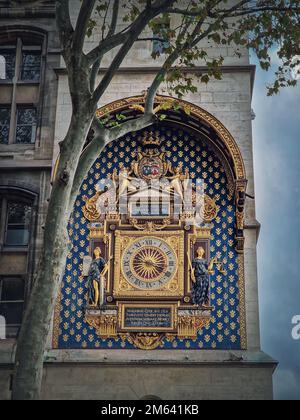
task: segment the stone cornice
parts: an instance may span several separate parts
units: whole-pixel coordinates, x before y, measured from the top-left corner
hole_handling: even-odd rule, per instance
[[[44,362],[48,365],[84,365],[88,364],[112,366],[124,366],[133,365],[142,366],[165,365],[172,366],[187,365],[217,366],[268,367],[275,371],[278,362],[264,352],[258,350],[238,351],[187,350],[157,350],[153,351],[127,350],[114,350],[113,352],[105,350],[74,350],[54,350],[48,349],[45,353]],[[6,367],[13,364],[14,358],[15,340],[4,340],[0,345],[0,367]]]
[[[253,93],[256,71],[256,66],[251,64],[247,65],[225,65],[221,67],[221,71],[225,74],[232,73],[249,73],[251,80],[251,92]],[[119,68],[116,74],[142,74],[140,75],[147,74],[154,74],[159,71],[160,67],[147,66],[139,67],[123,67]],[[191,73],[198,74],[203,73],[208,70],[206,66],[195,66],[197,67],[186,68],[186,71]],[[66,68],[60,67],[62,68],[55,68],[54,70],[57,75],[66,75],[67,73]],[[109,68],[102,68],[98,74],[102,74],[106,72]]]
[[[1,160],[0,158],[0,169],[4,170],[14,170],[14,171],[27,169],[42,169],[51,170],[52,168],[52,160],[31,160],[5,159]]]

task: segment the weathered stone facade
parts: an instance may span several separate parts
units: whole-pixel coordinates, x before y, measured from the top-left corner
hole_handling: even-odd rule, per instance
[[[248,350],[239,352],[187,351],[156,351],[152,352],[134,351],[76,351],[52,350],[51,330],[49,335],[48,350],[46,358],[43,398],[139,399],[146,395],[154,395],[163,399],[272,399],[272,374],[276,363],[261,352],[259,330],[256,250],[259,228],[255,215],[255,200],[248,199],[246,207],[245,249],[246,322]],[[0,42],[4,43],[13,31],[38,31],[45,40],[43,56],[44,74],[39,86],[37,102],[41,111],[36,143],[31,145],[11,144],[0,144],[0,189],[9,191],[11,187],[28,191],[34,195],[35,225],[29,251],[7,250],[0,248],[0,275],[21,275],[27,278],[27,296],[42,244],[43,225],[50,191],[51,172],[58,155],[58,144],[66,134],[71,114],[71,104],[66,74],[61,57],[52,1],[29,2],[24,8],[18,1],[15,7],[8,7],[8,1],[0,1]],[[207,85],[199,85],[199,93],[187,95],[184,99],[207,110],[224,124],[236,140],[245,162],[248,184],[247,194],[254,196],[253,156],[252,151],[251,103],[255,69],[250,63],[247,50],[238,59],[231,48],[224,48],[221,53],[225,56],[223,81],[212,81]],[[150,58],[151,42],[138,42],[127,58],[102,99],[99,107],[122,98],[139,95],[146,90],[160,64]],[[9,387],[13,356],[14,340],[0,341],[0,399],[7,399],[10,395]],[[9,86],[0,80],[0,98]],[[75,18],[79,2],[75,0],[71,9]],[[210,46],[211,50],[216,56],[220,54],[220,49]],[[88,49],[96,40],[96,33],[87,44]],[[203,62],[192,71],[201,72]],[[108,57],[103,66],[109,66]],[[162,87],[161,93],[166,93]]]

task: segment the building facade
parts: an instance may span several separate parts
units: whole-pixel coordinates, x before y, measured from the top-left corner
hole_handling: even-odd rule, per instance
[[[208,45],[212,56],[224,55],[223,80],[199,85],[199,93],[186,95],[183,101],[177,101],[163,88],[156,100],[156,111],[164,110],[165,119],[151,127],[113,142],[102,152],[84,180],[69,224],[70,248],[60,293],[53,316],[45,359],[43,398],[125,399],[157,398],[164,399],[272,399],[272,376],[276,363],[262,352],[260,345],[256,250],[259,228],[256,218],[252,146],[251,103],[255,72],[246,50],[238,58],[232,49]],[[0,301],[0,314],[6,318],[6,340],[0,340],[0,398],[9,399],[15,342],[29,296],[43,240],[43,226],[60,144],[67,131],[72,109],[66,72],[61,55],[53,1],[0,1]],[[144,103],[144,93],[156,73],[161,60],[153,61],[151,51],[158,47],[150,41],[136,43],[99,104],[98,118],[121,113],[128,118],[139,115]],[[202,218],[196,227],[189,223],[191,209],[180,205],[184,182],[191,179],[191,197],[197,197],[196,179],[204,180],[205,193],[200,211]],[[197,270],[199,261],[204,264],[207,286],[201,302],[197,302]],[[94,286],[91,265],[101,261],[96,249],[100,250],[105,273],[98,278],[98,289]],[[118,178],[119,198],[111,202],[106,185]],[[151,191],[155,210],[149,212],[149,181],[160,181]],[[97,42],[97,29],[86,45],[87,50]],[[72,5],[72,18],[76,19],[79,2],[75,0]],[[195,77],[203,71],[203,62],[193,69]],[[111,57],[107,57],[99,76],[105,71]],[[124,195],[126,211],[121,211],[121,199]],[[208,263],[214,259],[216,263],[208,270]],[[145,183],[136,185],[140,177]]]

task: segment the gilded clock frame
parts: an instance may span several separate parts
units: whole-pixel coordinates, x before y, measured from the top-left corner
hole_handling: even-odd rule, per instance
[[[185,237],[183,231],[171,231],[147,232],[120,230],[115,233],[116,240],[115,245],[114,279],[113,283],[113,294],[115,299],[129,298],[133,300],[136,298],[138,299],[145,298],[149,299],[162,298],[166,299],[171,298],[179,300],[184,297],[184,247]],[[138,288],[129,283],[122,271],[122,263],[123,254],[127,248],[131,246],[139,237],[141,238],[150,237],[154,237],[164,241],[173,249],[177,262],[177,269],[175,274],[171,280],[160,288],[148,290]]]

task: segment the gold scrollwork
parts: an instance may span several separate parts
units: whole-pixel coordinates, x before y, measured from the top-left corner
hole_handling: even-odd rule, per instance
[[[217,217],[219,209],[217,205],[216,206],[216,201],[207,195],[205,193],[204,200],[204,207],[202,207],[201,215],[204,221],[207,223],[211,222]]]
[[[245,217],[244,212],[241,212],[237,210],[236,214],[237,228],[239,230],[243,230],[244,228],[244,223]]]
[[[107,338],[112,337],[116,337],[117,335],[117,316],[113,315],[100,315],[96,316],[86,315],[85,319],[88,324],[95,329],[98,336],[104,339]]]
[[[210,317],[205,317],[197,316],[188,315],[184,316],[179,316],[178,319],[178,337],[186,339],[187,338],[195,339],[197,336],[198,332],[209,325],[210,321]]]
[[[130,219],[130,223],[135,229],[149,233],[165,229],[167,226],[171,225],[171,220],[169,219],[164,219],[162,224],[158,224],[151,221],[147,221],[147,222],[142,224],[138,223],[137,219]]]
[[[120,289],[121,291],[125,291],[134,290],[134,288],[124,279],[122,279],[120,283]]]
[[[146,333],[136,333],[126,334],[126,335],[122,337],[125,338],[132,344],[139,349],[144,350],[154,350],[156,349],[163,344],[164,335],[162,334],[157,333],[153,332],[149,333],[148,332]]]
[[[83,213],[85,218],[90,221],[94,222],[98,221],[101,215],[97,208],[97,202],[102,192],[98,191],[97,191],[95,195],[93,197],[89,198],[87,196],[83,196],[83,200],[85,201],[85,205],[82,208]]]

